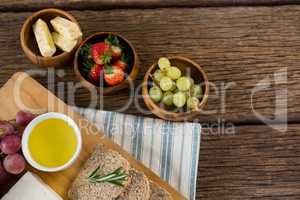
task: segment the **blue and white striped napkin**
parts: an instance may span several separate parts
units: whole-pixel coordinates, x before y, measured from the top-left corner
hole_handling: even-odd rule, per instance
[[[200,145],[200,139],[201,125],[198,123],[177,123],[156,119],[118,113],[114,112],[102,111],[92,109],[74,108],[86,118],[96,124],[100,131],[104,132],[107,136],[120,145],[138,160],[139,160],[145,165],[166,181],[186,197],[191,200],[195,199],[196,189],[196,184],[198,164],[198,160]]]

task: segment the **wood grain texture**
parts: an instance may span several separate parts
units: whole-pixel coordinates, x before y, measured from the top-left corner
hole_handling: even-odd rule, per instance
[[[232,6],[256,6],[260,5],[269,6],[279,5],[294,4],[300,4],[300,0],[66,0],[62,1],[52,0],[2,0],[0,4],[0,11],[29,11],[51,7],[66,9],[71,10],[69,9],[83,10],[87,9],[94,10],[112,9],[125,8],[150,8],[173,7],[193,7]]]
[[[299,155],[300,149],[299,145],[300,135],[299,124],[295,125],[290,125],[286,131],[281,132],[266,126],[240,126],[235,128],[235,133],[230,135],[218,134],[216,130],[212,132],[206,129],[202,135],[197,191],[197,198],[202,199],[216,200],[257,199],[272,200],[276,199],[280,200],[284,199],[289,200],[299,199],[300,195],[300,175],[299,168],[300,162]]]
[[[0,90],[0,120],[11,120],[15,118],[16,113],[21,110],[35,109],[33,110],[29,110],[35,113],[56,112],[64,113],[65,114],[72,118],[79,127],[82,137],[82,149],[79,156],[72,166],[65,170],[52,173],[47,173],[36,170],[28,166],[28,170],[37,174],[43,179],[45,183],[52,187],[56,192],[66,200],[68,199],[67,193],[69,188],[82,166],[94,149],[95,145],[100,144],[104,145],[105,147],[119,152],[123,157],[127,159],[131,166],[137,170],[142,172],[152,181],[169,192],[172,197],[176,200],[184,200],[185,198],[164,181],[157,176],[154,172],[144,166],[143,164],[136,160],[128,153],[103,134],[98,131],[96,127],[85,119],[81,118],[77,113],[73,112],[71,108],[26,74],[24,73],[16,73]]]
[[[88,36],[97,31],[112,31],[120,33],[130,40],[135,47],[140,58],[140,72],[137,78],[137,84],[141,83],[144,74],[153,61],[161,56],[181,55],[192,59],[199,63],[207,73],[209,81],[218,87],[215,89],[211,86],[210,96],[205,110],[212,113],[198,116],[200,121],[215,121],[220,119],[237,123],[259,123],[260,121],[253,112],[252,105],[258,113],[269,118],[274,117],[275,105],[277,103],[277,121],[284,121],[285,113],[285,97],[281,95],[287,90],[287,110],[289,121],[297,121],[300,117],[300,104],[298,100],[300,96],[299,84],[300,72],[300,30],[299,26],[300,14],[300,6],[285,6],[281,7],[255,7],[205,8],[123,10],[91,11],[71,11],[81,25],[84,35]],[[16,71],[36,69],[24,56],[19,46],[19,33],[22,23],[32,13],[8,13],[0,13],[0,41],[2,45],[0,52],[0,84],[2,84]],[[52,90],[68,104],[82,106],[96,105],[106,110],[117,110],[128,103],[128,90],[121,91],[117,94],[106,96],[102,102],[104,106],[99,106],[100,97],[83,89],[76,90],[76,101],[63,96],[72,96],[73,92],[68,86],[76,83],[72,64],[63,68],[65,76],[61,78],[56,75],[56,81],[63,81],[63,83],[46,82],[47,78],[35,75],[42,84]],[[141,96],[135,96],[136,101],[131,102],[129,108],[121,111],[128,113],[149,115]],[[251,93],[258,84],[260,87],[269,86],[255,93],[251,105]],[[277,78],[284,74],[285,69],[287,73],[286,80],[274,82],[274,73]],[[137,106],[144,108],[145,112],[138,111]],[[230,84],[229,88],[225,90],[225,86]],[[222,110],[222,101],[225,105]]]
[[[276,91],[288,89],[288,117],[290,122],[300,122],[299,85],[300,71],[299,66],[300,56],[300,6],[262,7],[191,8],[151,9],[135,9],[129,10],[117,9],[123,7],[144,7],[136,0],[135,6],[124,6],[124,1],[117,6],[113,5],[107,6],[103,3],[71,3],[65,4],[61,1],[56,1],[55,5],[48,1],[39,1],[36,5],[29,1],[3,0],[0,5],[0,10],[34,10],[50,6],[55,6],[70,9],[76,8],[81,9],[87,8],[96,9],[114,8],[114,10],[96,11],[72,11],[82,26],[85,37],[97,31],[112,31],[119,32],[130,40],[136,48],[142,61],[141,70],[137,82],[141,82],[143,75],[155,59],[162,55],[181,55],[189,57],[200,63],[208,74],[209,80],[217,85],[236,83],[226,91],[226,109],[222,111],[220,107],[221,95],[210,96],[206,110],[218,109],[216,113],[200,116],[198,120],[211,122],[220,119],[240,123],[260,123],[251,108],[251,92],[257,83],[261,85],[269,85],[261,81],[269,76],[274,79],[274,73],[283,74],[279,69],[287,69],[287,83],[280,83],[276,84],[272,81],[270,87],[254,96],[253,101],[256,111],[268,117],[274,116],[275,95]],[[220,131],[204,134],[202,138],[200,156],[197,190],[197,199],[229,199],[299,199],[300,195],[299,181],[299,124],[290,125],[286,132],[282,133],[265,126],[237,126],[234,135],[220,135]],[[19,32],[22,24],[30,12],[19,13],[11,12],[0,13],[0,42],[2,46],[0,50],[0,85],[4,84],[9,77],[16,71],[36,69],[25,57],[20,49],[19,38]],[[73,84],[75,79],[72,64],[63,68],[65,75],[62,79],[57,76],[55,80],[64,81],[64,86],[56,84],[39,75],[34,75],[42,84],[52,90],[62,98],[73,92],[67,88],[67,83]],[[116,110],[128,102],[128,91],[124,91],[104,98],[104,110]],[[68,103],[83,106],[91,105],[90,100],[95,98],[99,104],[99,96],[91,95],[86,89],[79,89],[76,93],[76,101],[64,99]],[[253,1],[249,0],[232,2],[225,5],[258,5],[264,2],[268,5],[291,3],[299,3],[299,1]],[[224,0],[200,1],[177,1],[178,2],[191,2],[199,5],[190,5],[186,7],[217,5]],[[137,109],[136,105],[132,104],[124,113],[141,114]],[[283,106],[279,111],[280,118],[276,122],[282,121],[285,115]],[[174,7],[170,5],[162,5],[159,1],[157,7]],[[223,95],[225,90],[219,89],[218,93]],[[284,102],[284,98],[279,98],[279,104]],[[146,108],[140,97],[141,107]]]

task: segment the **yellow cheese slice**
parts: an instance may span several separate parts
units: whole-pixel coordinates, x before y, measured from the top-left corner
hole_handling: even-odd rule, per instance
[[[51,34],[47,25],[42,19],[38,19],[34,25],[33,26],[33,31],[39,48],[41,55],[45,57],[49,57],[52,56],[56,52],[56,48],[53,41]]]
[[[80,38],[82,35],[82,33],[79,28],[77,24],[71,21],[61,17],[55,17],[55,18],[50,21],[50,22],[53,27],[55,31],[67,38],[71,40],[74,40]]]
[[[71,40],[58,33],[54,32],[52,32],[52,37],[54,42],[57,47],[58,47],[63,51],[67,52],[71,52],[74,47],[76,46],[77,42],[77,40]]]

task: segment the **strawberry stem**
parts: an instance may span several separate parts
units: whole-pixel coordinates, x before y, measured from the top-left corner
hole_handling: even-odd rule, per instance
[[[90,50],[91,46],[88,44],[83,45],[80,49],[79,54],[82,59],[84,59],[89,58],[90,54]]]
[[[119,38],[118,40],[117,36],[112,35],[108,35],[108,36],[105,40],[105,42],[114,46],[119,46],[120,45]]]
[[[104,64],[107,64],[111,62],[112,58],[111,54],[107,52],[106,52],[102,54],[101,58]]]
[[[105,64],[104,70],[106,74],[113,74],[114,71],[112,66],[106,65]]]
[[[84,73],[88,73],[94,64],[93,60],[91,59],[90,50],[91,46],[90,44],[86,44],[81,47],[79,52],[80,60],[82,60],[82,65],[81,69]]]

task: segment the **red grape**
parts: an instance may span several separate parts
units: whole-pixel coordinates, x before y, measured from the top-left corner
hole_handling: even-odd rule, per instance
[[[20,149],[21,145],[21,140],[19,136],[15,135],[6,135],[2,140],[0,144],[0,149],[1,149],[3,153],[8,154],[13,154],[17,152]]]
[[[10,176],[5,170],[3,167],[1,161],[0,164],[0,185],[3,184],[5,184],[10,177]]]
[[[16,123],[21,126],[25,126],[24,127],[28,125],[35,117],[36,116],[31,113],[32,112],[24,111],[19,111],[16,115]]]
[[[5,170],[9,173],[17,175],[18,174],[22,173],[24,171],[26,163],[25,162],[24,157],[17,153],[16,154],[8,155],[4,158],[3,165]]]
[[[15,129],[13,125],[6,121],[0,121],[0,138],[1,138],[7,135],[12,134],[15,132]]]

